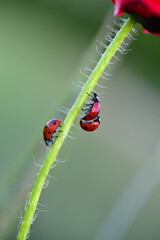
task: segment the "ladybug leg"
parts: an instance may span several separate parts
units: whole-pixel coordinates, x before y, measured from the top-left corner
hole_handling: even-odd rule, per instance
[[[86,103],[82,106],[90,106],[91,104],[92,103],[86,104]]]
[[[81,109],[84,111],[89,112],[92,108],[92,104],[87,108],[85,109]]]
[[[51,137],[51,141],[54,137],[55,138],[57,137],[52,135]]]
[[[60,133],[58,132],[64,132],[61,130],[57,130],[59,131],[54,131],[54,133],[58,133],[56,132]],[[57,134],[54,138],[58,137],[58,136]]]
[[[45,140],[45,141],[46,146],[50,147],[49,146],[48,140]]]
[[[58,130],[57,132],[55,129],[54,133],[60,132],[64,132],[62,130]],[[52,136],[53,138],[53,135]],[[55,135],[55,137],[56,137],[56,136]]]
[[[85,108],[80,109],[83,111],[87,111],[89,109]]]
[[[57,135],[55,136],[50,137],[53,139],[54,138],[60,137]]]
[[[84,111],[87,111],[91,109],[92,108],[92,104],[85,104],[83,105],[88,107],[87,108],[83,108],[80,110]]]

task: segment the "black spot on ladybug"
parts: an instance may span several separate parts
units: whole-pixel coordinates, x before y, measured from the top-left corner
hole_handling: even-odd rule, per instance
[[[53,124],[56,125],[56,122],[54,120]]]
[[[87,129],[88,128],[85,124],[84,128]]]
[[[45,128],[48,128],[47,124],[46,126],[45,124]]]
[[[92,118],[90,115],[87,117]]]
[[[95,124],[92,125],[95,126]]]
[[[49,134],[51,134],[50,130],[48,133]]]
[[[91,131],[94,131],[94,129],[91,129]]]

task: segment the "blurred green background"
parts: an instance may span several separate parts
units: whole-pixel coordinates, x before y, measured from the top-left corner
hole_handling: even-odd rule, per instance
[[[30,239],[35,240],[45,239],[68,240],[106,240],[125,240],[160,239],[160,92],[160,68],[159,47],[160,41],[159,37],[152,35],[143,35],[140,26],[136,26],[139,32],[138,41],[133,41],[129,47],[133,49],[126,55],[120,56],[122,61],[113,60],[115,63],[109,72],[113,74],[111,81],[100,80],[100,84],[110,89],[102,89],[97,86],[95,90],[100,94],[102,122],[98,130],[92,133],[88,133],[72,126],[70,135],[79,139],[69,139],[63,146],[58,158],[66,161],[57,165],[50,173],[53,177],[46,189],[44,189],[40,198],[40,203],[48,206],[37,206],[42,210],[31,227],[31,234]],[[33,186],[34,180],[39,168],[35,163],[42,164],[48,152],[43,143],[42,133],[44,125],[51,118],[65,118],[65,114],[57,110],[63,106],[70,108],[81,89],[72,84],[72,82],[79,85],[79,81],[86,81],[85,77],[80,73],[79,69],[85,66],[93,68],[92,60],[99,59],[100,55],[96,51],[96,46],[103,51],[96,40],[104,41],[108,25],[113,26],[113,5],[111,1],[99,0],[74,0],[66,1],[62,0],[38,1],[0,1],[0,68],[1,90],[0,98],[1,108],[1,136],[0,201],[0,239],[7,240],[16,239],[17,227],[20,215],[24,215],[24,207],[26,199]],[[75,120],[75,125],[79,127],[79,117]]]

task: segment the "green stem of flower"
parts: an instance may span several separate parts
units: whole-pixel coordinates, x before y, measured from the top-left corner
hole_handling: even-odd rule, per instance
[[[117,34],[114,39],[110,44],[107,49],[103,54],[89,78],[80,93],[69,112],[67,115],[61,128],[62,132],[59,132],[58,136],[55,140],[43,165],[42,166],[40,171],[38,175],[30,197],[24,217],[18,234],[17,240],[25,240],[33,220],[33,219],[39,199],[42,190],[46,179],[47,175],[51,168],[68,133],[75,119],[80,111],[88,96],[93,90],[95,86],[101,75],[119,47],[129,33],[135,25],[136,21],[134,17],[130,16],[129,18]]]

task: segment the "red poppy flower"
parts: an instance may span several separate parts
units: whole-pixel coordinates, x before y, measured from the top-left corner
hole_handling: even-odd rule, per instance
[[[131,13],[135,15],[140,23],[142,24],[144,28],[144,32],[150,32],[152,33],[160,36],[160,0],[112,0],[112,1],[115,5],[115,10],[114,15],[116,16],[125,13]]]

